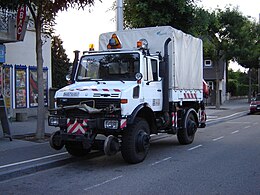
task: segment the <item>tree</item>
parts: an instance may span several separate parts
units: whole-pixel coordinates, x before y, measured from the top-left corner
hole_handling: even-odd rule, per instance
[[[252,88],[251,83],[252,79],[251,78],[252,68],[258,68],[258,61],[260,50],[259,38],[260,29],[260,25],[253,21],[249,18],[244,16],[236,9],[225,8],[227,9],[224,11],[219,11],[219,19],[221,23],[222,28],[221,35],[226,39],[228,39],[231,44],[227,45],[227,56],[231,59],[235,60],[242,66],[249,69],[248,73],[249,77],[249,82],[248,101],[250,101]]]
[[[63,49],[62,43],[63,43],[59,36],[53,36],[52,39],[52,81],[52,86],[56,88],[60,88],[64,87],[67,83],[66,79],[65,78],[66,74],[68,74],[68,70],[70,65],[69,60],[64,48]]]
[[[234,60],[244,64],[244,67],[248,67],[255,66],[259,56],[259,24],[255,25],[236,8],[227,7],[224,10],[218,9],[212,12],[196,6],[195,1],[191,0],[146,0],[142,1],[134,0],[125,0],[124,14],[125,24],[125,28],[130,27],[132,28],[161,25],[169,25],[185,32],[201,38],[203,40],[204,48],[204,55],[212,59],[216,64],[215,68],[216,76],[218,79],[219,71],[219,62],[225,60],[227,61]],[[218,86],[219,82],[217,78],[216,82],[216,108],[220,108],[220,102]]]
[[[126,28],[135,28],[151,26],[169,25],[175,28],[180,29],[185,32],[189,32],[193,22],[193,18],[194,8],[193,0],[145,0],[141,1],[137,0],[124,0],[124,19]]]
[[[30,11],[32,16],[36,33],[36,55],[37,69],[38,91],[38,103],[37,116],[36,139],[43,139],[45,132],[45,123],[44,100],[44,91],[42,83],[43,83],[43,60],[42,51],[43,39],[43,35],[50,34],[52,33],[55,22],[55,17],[59,11],[67,10],[70,7],[75,8],[75,7],[84,9],[88,5],[94,5],[94,0],[18,0],[0,0],[0,7],[7,9],[17,10],[19,5],[26,5]]]

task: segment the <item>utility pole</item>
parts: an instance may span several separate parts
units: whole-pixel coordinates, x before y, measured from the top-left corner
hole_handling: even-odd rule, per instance
[[[258,88],[257,92],[260,93],[260,55],[258,58],[258,78],[257,76],[258,80],[257,78],[258,82]],[[259,14],[258,22],[260,25],[260,12]]]
[[[258,80],[257,78],[258,82],[258,88],[257,92],[260,93],[260,55],[258,58]]]
[[[117,24],[116,29],[117,31],[122,30],[123,30],[123,0],[117,0],[116,13],[117,11],[116,16],[116,26]]]

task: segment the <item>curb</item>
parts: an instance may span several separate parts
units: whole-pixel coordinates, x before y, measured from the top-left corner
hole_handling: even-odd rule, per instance
[[[54,168],[78,161],[79,159],[84,160],[91,159],[103,155],[103,152],[99,151],[97,151],[90,153],[88,156],[84,157],[75,157],[65,158],[57,160],[52,160],[47,162],[34,164],[19,168],[17,168],[10,170],[6,171],[2,171],[0,174],[0,182],[3,181],[19,177],[34,173],[45,170],[49,169]]]

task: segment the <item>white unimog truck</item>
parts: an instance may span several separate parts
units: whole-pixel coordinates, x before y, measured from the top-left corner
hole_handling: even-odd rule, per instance
[[[57,91],[55,95],[56,107],[50,111],[49,125],[59,127],[58,131],[53,134],[50,139],[50,145],[55,149],[60,149],[64,146],[71,155],[82,156],[94,149],[104,150],[105,154],[112,155],[120,151],[124,160],[129,163],[138,163],[144,160],[147,155],[150,144],[150,135],[161,133],[176,134],[180,144],[189,144],[193,142],[197,127],[205,127],[205,115],[203,99],[203,64],[202,41],[199,39],[168,26],[162,26],[119,31],[101,34],[99,40],[99,51],[90,50],[84,53],[72,71],[71,84]]]

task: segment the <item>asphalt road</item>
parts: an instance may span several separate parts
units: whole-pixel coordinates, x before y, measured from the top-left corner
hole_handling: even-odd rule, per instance
[[[129,165],[124,162],[120,153],[113,157],[101,156],[90,159],[81,159],[63,166],[0,182],[0,194],[150,194],[239,194],[254,194],[259,195],[260,193],[260,127],[259,115],[249,115],[242,117],[213,124],[204,129],[199,129],[196,135],[195,140],[191,145],[179,145],[176,136],[163,136],[152,143],[149,153],[144,162],[134,165]]]

